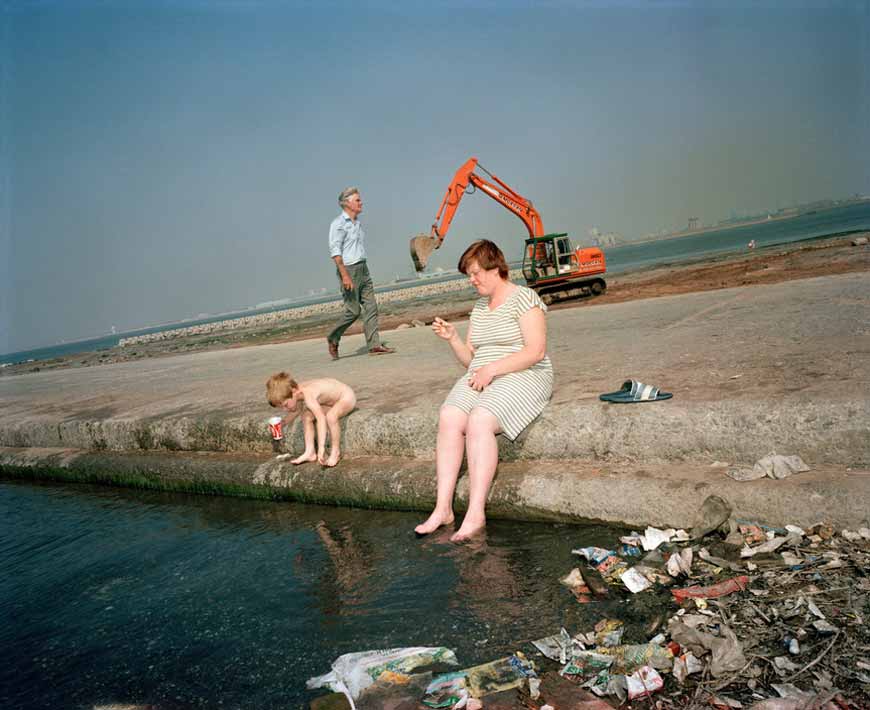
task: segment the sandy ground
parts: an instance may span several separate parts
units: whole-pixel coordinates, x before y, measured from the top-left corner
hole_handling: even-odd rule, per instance
[[[870,270],[870,246],[852,246],[852,240],[866,233],[771,247],[750,252],[640,269],[608,277],[608,289],[602,296],[554,304],[550,309],[591,308],[606,304],[741,286],[761,285],[828,275]],[[232,330],[159,342],[78,354],[2,368],[2,376],[52,369],[89,366],[183,353],[231,348],[325,337],[334,325],[335,315],[329,314],[283,324]],[[389,341],[389,331],[416,321],[428,324],[437,315],[450,320],[465,319],[474,303],[474,292],[463,291],[420,299],[381,304],[380,327],[383,341]],[[347,334],[361,333],[361,326],[355,324]]]

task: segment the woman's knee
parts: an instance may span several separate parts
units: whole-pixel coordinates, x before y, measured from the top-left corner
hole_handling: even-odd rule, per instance
[[[458,408],[449,406],[442,406],[439,413],[439,431],[448,431],[464,433],[467,425],[468,415]]]
[[[467,432],[469,437],[474,436],[484,436],[488,435],[495,436],[500,430],[500,426],[498,421],[494,414],[487,410],[476,406],[468,415]]]

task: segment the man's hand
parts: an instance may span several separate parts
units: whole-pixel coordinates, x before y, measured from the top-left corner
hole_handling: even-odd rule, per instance
[[[345,269],[341,273],[341,279],[342,285],[345,290],[353,290],[354,286],[353,282],[349,274]]]

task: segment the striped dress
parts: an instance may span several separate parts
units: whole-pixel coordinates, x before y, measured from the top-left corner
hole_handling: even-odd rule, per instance
[[[470,317],[471,341],[475,353],[466,373],[455,384],[444,403],[468,413],[475,407],[481,407],[495,415],[505,436],[512,441],[537,417],[547,404],[552,394],[553,370],[548,355],[528,369],[496,377],[482,392],[475,391],[468,383],[469,374],[478,368],[521,350],[524,344],[519,322],[520,317],[530,309],[536,306],[546,313],[547,307],[534,290],[519,285],[500,306],[491,311],[486,297],[476,302]]]

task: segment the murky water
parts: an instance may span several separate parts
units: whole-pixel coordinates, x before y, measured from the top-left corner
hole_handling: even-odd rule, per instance
[[[304,708],[316,693],[305,690],[305,679],[326,672],[335,656],[351,651],[414,645],[445,645],[455,650],[463,666],[488,661],[560,629],[585,627],[608,612],[601,604],[580,605],[556,581],[577,562],[569,550],[579,545],[612,544],[618,531],[602,528],[492,521],[485,543],[455,547],[442,538],[417,539],[411,532],[420,515],[74,486],[41,486],[0,482],[0,616],[0,708],[87,708],[110,703],[142,703],[164,708]]]

